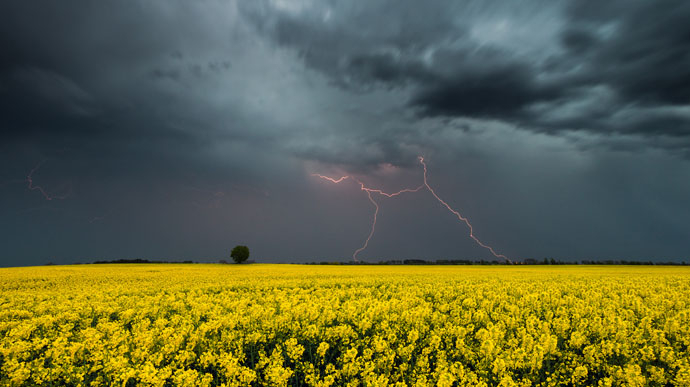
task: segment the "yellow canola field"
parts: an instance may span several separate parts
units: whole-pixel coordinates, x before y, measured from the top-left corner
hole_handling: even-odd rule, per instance
[[[0,269],[0,386],[37,385],[105,385],[342,386],[437,386],[667,385],[690,386],[690,270],[684,267],[502,266],[351,266],[154,264],[61,266]]]

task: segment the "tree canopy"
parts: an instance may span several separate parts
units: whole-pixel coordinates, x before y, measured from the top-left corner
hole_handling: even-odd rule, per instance
[[[233,259],[235,263],[242,263],[246,261],[249,257],[250,252],[247,246],[239,245],[233,248],[230,255],[232,259]]]

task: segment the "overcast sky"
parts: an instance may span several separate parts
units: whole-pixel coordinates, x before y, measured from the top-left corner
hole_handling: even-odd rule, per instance
[[[126,258],[210,261],[227,258],[233,245],[246,244],[258,262],[302,262],[349,259],[369,235],[374,206],[353,180],[334,185],[311,174],[352,175],[370,186],[393,191],[422,184],[422,169],[416,157],[425,156],[429,183],[445,201],[473,223],[475,237],[512,259],[553,257],[559,259],[690,260],[690,4],[686,1],[367,1],[39,1],[0,2],[0,266],[82,262]],[[469,238],[469,229],[424,190],[391,198],[373,195],[380,207],[376,232],[359,259],[492,259],[492,254]]]

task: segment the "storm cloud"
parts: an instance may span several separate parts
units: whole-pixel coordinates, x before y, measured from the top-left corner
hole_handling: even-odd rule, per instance
[[[399,90],[409,98],[408,106],[422,116],[465,117],[503,120],[519,124],[524,129],[550,132],[576,130],[604,133],[630,133],[652,137],[663,135],[678,137],[685,143],[690,132],[688,109],[690,84],[689,28],[687,23],[690,7],[683,1],[669,2],[662,5],[640,2],[612,2],[604,5],[594,2],[526,2],[510,5],[493,2],[458,2],[435,1],[419,10],[413,2],[379,1],[373,6],[357,6],[338,2],[297,10],[274,3],[254,2],[243,4],[250,20],[277,44],[294,50],[306,65],[325,74],[341,87],[356,89],[379,87]]]
[[[685,2],[591,1],[426,1],[287,1],[283,0],[113,3],[73,0],[61,2],[4,1],[0,6],[0,157],[1,235],[7,250],[0,265],[130,258],[218,260],[235,244],[246,244],[263,261],[305,261],[346,258],[359,246],[371,219],[370,204],[356,186],[322,186],[310,173],[355,174],[370,184],[394,188],[418,184],[420,173],[417,155],[427,156],[431,179],[447,198],[475,223],[481,238],[512,257],[683,259],[687,256],[690,137],[690,8]],[[488,257],[468,239],[465,231],[422,194],[383,202],[381,225],[364,259]],[[39,163],[32,182],[55,192],[72,187],[66,200],[47,201],[29,188],[26,177]]]

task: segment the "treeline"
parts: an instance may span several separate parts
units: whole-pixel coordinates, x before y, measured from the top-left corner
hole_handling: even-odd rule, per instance
[[[680,262],[674,262],[670,261],[666,262],[639,261],[628,261],[624,260],[616,261],[607,260],[603,261],[592,261],[584,260],[581,264],[592,265],[649,265],[672,266],[686,266],[689,264],[684,261]]]
[[[642,265],[685,266],[689,265],[685,262],[664,262],[642,261],[616,260],[592,260],[570,261],[562,261],[551,258],[545,258],[541,260],[533,259],[518,260],[511,263],[509,262],[494,260],[490,261],[484,260],[449,260],[445,259],[435,260],[410,259],[404,260],[390,260],[374,262],[358,261],[359,262],[349,261],[342,262],[338,261],[331,261],[311,262],[306,264],[313,265]]]
[[[665,262],[644,261],[622,260],[586,260],[567,262],[559,261],[552,258],[549,259],[545,258],[543,260],[527,259],[517,262],[517,264],[530,265],[640,265],[681,266],[686,266],[686,261],[678,262],[669,261]]]

